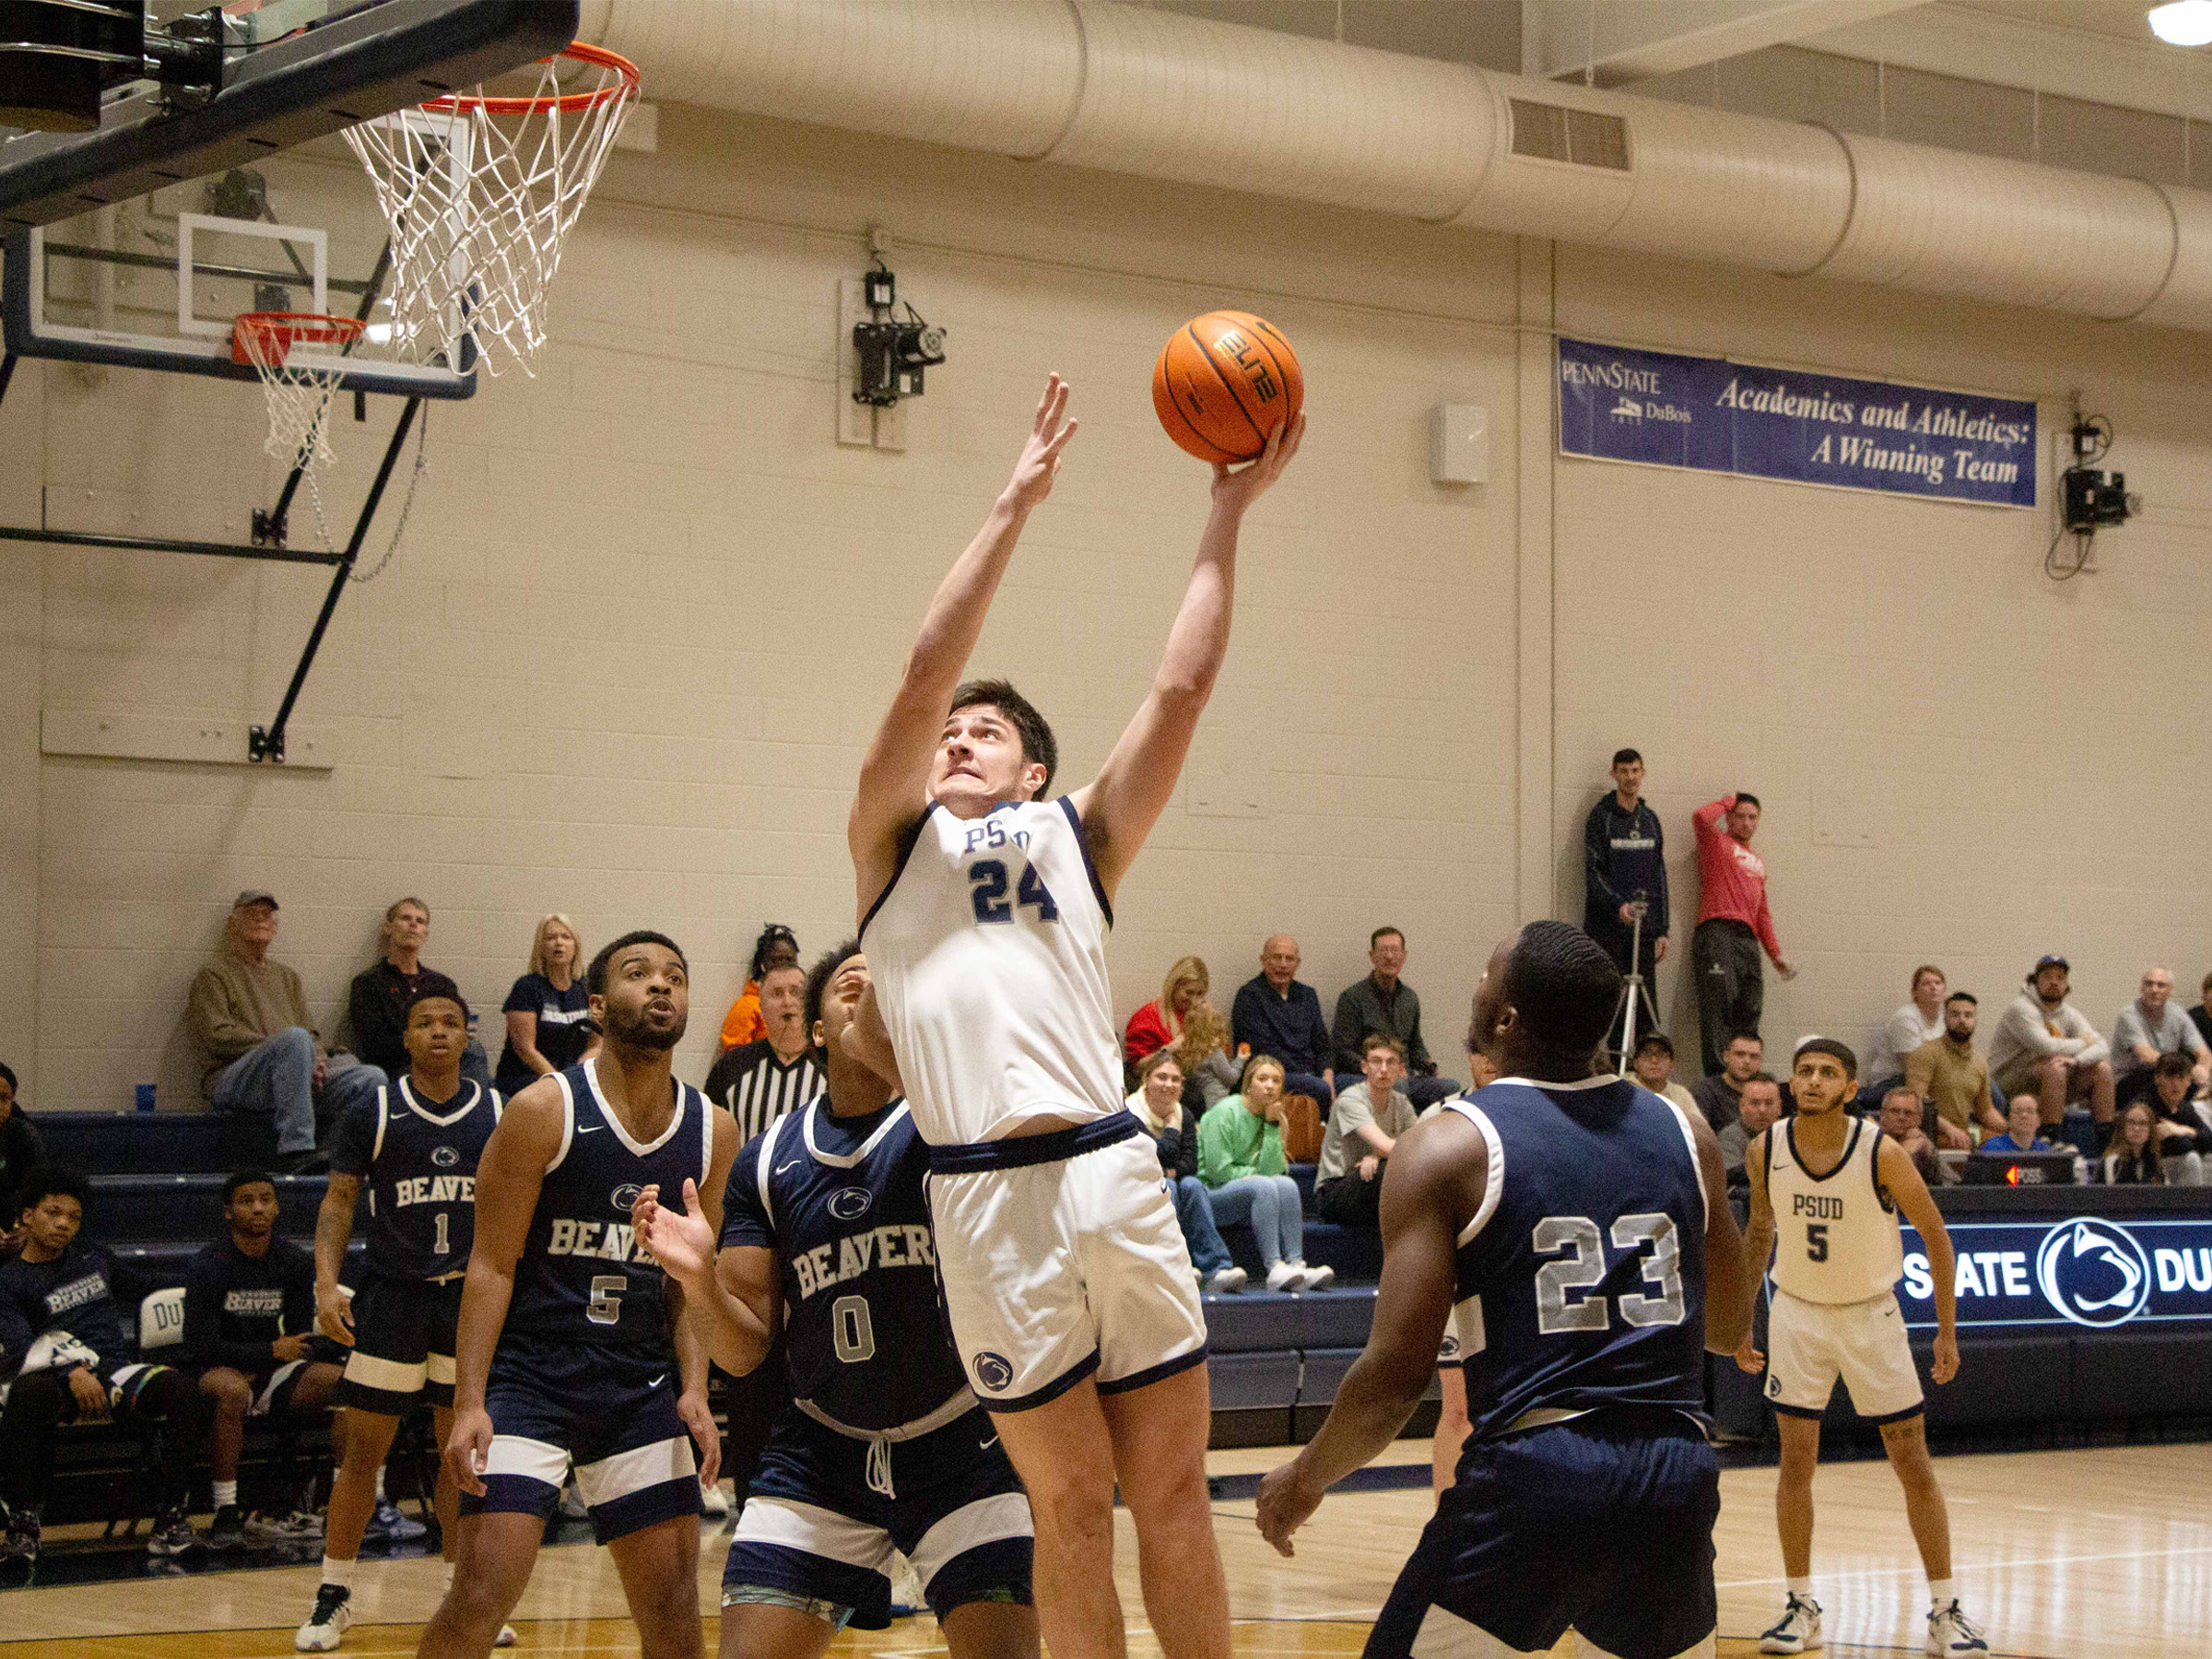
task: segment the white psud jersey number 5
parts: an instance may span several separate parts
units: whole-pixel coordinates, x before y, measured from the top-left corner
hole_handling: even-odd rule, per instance
[[[1606,1277],[1605,1238],[1596,1223],[1585,1217],[1559,1216],[1543,1218],[1533,1230],[1532,1246],[1537,1253],[1559,1255],[1538,1269],[1535,1279],[1539,1331],[1543,1334],[1589,1333],[1610,1329],[1612,1311],[1606,1296],[1586,1294]],[[1678,1325],[1685,1317],[1678,1234],[1672,1218],[1663,1213],[1623,1215],[1611,1224],[1611,1243],[1618,1250],[1641,1253],[1641,1280],[1657,1294],[1622,1293],[1613,1300],[1622,1322],[1632,1327]]]

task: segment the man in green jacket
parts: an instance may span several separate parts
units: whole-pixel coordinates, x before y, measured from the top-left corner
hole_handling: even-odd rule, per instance
[[[332,1121],[357,1100],[372,1101],[382,1075],[347,1057],[333,1058],[312,1027],[297,971],[267,957],[277,930],[278,901],[267,891],[251,889],[239,893],[226,924],[226,947],[203,967],[194,980],[188,998],[188,1022],[208,1062],[203,1086],[211,1102],[220,1110],[269,1115],[275,1123],[279,1173],[300,1173],[326,1166],[316,1150],[318,1120]]]

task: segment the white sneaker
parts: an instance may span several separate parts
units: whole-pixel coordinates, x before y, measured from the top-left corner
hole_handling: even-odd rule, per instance
[[[516,1630],[512,1624],[503,1623],[495,1640],[495,1648],[507,1648],[514,1646],[518,1639]]]
[[[1242,1268],[1233,1265],[1216,1271],[1206,1282],[1206,1289],[1219,1294],[1228,1294],[1241,1291],[1248,1282],[1248,1276]]]
[[[1986,1641],[1964,1615],[1956,1598],[1944,1606],[1929,1613],[1925,1653],[1930,1655],[1987,1654],[1990,1651]]]
[[[702,1488],[701,1497],[703,1516],[717,1518],[727,1516],[733,1507],[731,1496],[718,1481],[714,1486]]]
[[[571,1474],[564,1483],[558,1502],[559,1512],[563,1518],[574,1520],[589,1519],[590,1512]]]
[[[348,1589],[326,1583],[319,1586],[317,1600],[309,1618],[295,1633],[295,1650],[303,1653],[324,1653],[337,1651],[351,1622]]]
[[[1280,1261],[1267,1273],[1266,1285],[1271,1291],[1294,1290],[1304,1287],[1304,1273],[1301,1266],[1287,1261]]]
[[[1769,1654],[1795,1654],[1820,1648],[1823,1644],[1820,1620],[1821,1609],[1817,1602],[1792,1594],[1787,1599],[1783,1618],[1760,1636],[1759,1653]]]
[[[916,1570],[912,1561],[902,1554],[895,1555],[891,1592],[891,1616],[894,1619],[916,1616],[928,1610],[928,1605]]]
[[[1334,1268],[1326,1265],[1309,1266],[1301,1262],[1295,1264],[1301,1277],[1300,1289],[1318,1289],[1326,1288],[1333,1283],[1335,1276]]]

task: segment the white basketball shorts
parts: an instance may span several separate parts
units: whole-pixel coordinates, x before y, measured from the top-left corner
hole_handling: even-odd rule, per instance
[[[1904,1319],[1893,1292],[1855,1303],[1826,1304],[1802,1300],[1777,1288],[1771,1301],[1765,1397],[1779,1414],[1818,1418],[1823,1414],[1840,1376],[1860,1418],[1878,1425],[1912,1417],[1924,1409],[1924,1394],[1909,1345]]]
[[[1205,1362],[1206,1333],[1192,1266],[1153,1143],[1124,1112],[1070,1130],[933,1150],[929,1194],[939,1267],[954,1338],[979,1401],[994,1413],[1043,1406],[1094,1371],[1101,1394],[1132,1390]]]

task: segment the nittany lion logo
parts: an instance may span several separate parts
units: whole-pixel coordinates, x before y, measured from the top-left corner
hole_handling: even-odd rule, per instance
[[[975,1356],[971,1366],[978,1386],[990,1393],[1000,1393],[1009,1386],[1014,1377],[1013,1368],[1009,1360],[995,1352],[982,1351]]]
[[[454,1147],[448,1146],[440,1146],[431,1152],[431,1160],[435,1166],[441,1169],[452,1169],[460,1162],[460,1155]]]
[[[643,1189],[639,1183],[626,1182],[613,1190],[610,1198],[612,1209],[625,1216],[629,1215]]]
[[[828,1203],[830,1212],[837,1220],[851,1221],[856,1219],[865,1213],[872,1204],[873,1194],[866,1187],[852,1186],[841,1189],[832,1194]]]
[[[2147,1304],[2152,1283],[2151,1265],[2140,1245],[2122,1229],[2093,1218],[2080,1218],[2050,1230],[2036,1254],[2036,1283],[2052,1307],[2067,1320],[2089,1327],[2108,1327],[2122,1324],[2137,1315]]]

